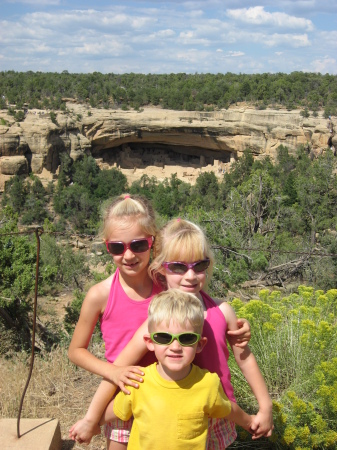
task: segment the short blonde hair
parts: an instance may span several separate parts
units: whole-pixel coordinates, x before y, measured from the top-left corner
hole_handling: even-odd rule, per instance
[[[181,219],[173,219],[162,228],[157,235],[153,251],[154,259],[149,268],[149,273],[152,279],[157,283],[165,285],[165,281],[163,275],[162,263],[175,261],[190,262],[210,258],[210,264],[207,270],[207,274],[211,276],[214,262],[214,256],[204,232],[199,226],[189,221]]]
[[[164,322],[169,326],[171,319],[183,327],[188,322],[191,324],[195,332],[201,334],[202,332],[204,320],[204,312],[202,302],[193,294],[184,292],[177,289],[169,289],[154,296],[150,303],[148,311],[148,324],[149,332],[159,331],[155,329],[160,323]]]
[[[120,226],[126,228],[135,224],[137,222],[146,235],[156,236],[157,231],[155,214],[151,204],[146,198],[136,195],[132,195],[125,193],[113,199],[106,205],[102,215],[103,219],[101,234],[104,240],[108,239],[111,231]]]

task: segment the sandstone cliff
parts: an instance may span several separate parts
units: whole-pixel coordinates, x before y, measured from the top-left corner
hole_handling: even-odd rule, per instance
[[[316,118],[303,119],[299,111],[271,110],[256,110],[251,107],[240,107],[214,112],[195,112],[163,110],[158,108],[147,108],[139,112],[133,111],[94,109],[74,103],[67,103],[67,112],[58,112],[56,123],[51,122],[50,114],[45,111],[27,111],[24,121],[17,123],[4,111],[0,111],[0,117],[5,124],[0,126],[0,187],[12,174],[27,174],[31,172],[49,178],[58,171],[61,153],[66,152],[75,160],[84,154],[91,154],[102,168],[119,167],[127,176],[130,182],[140,177],[143,173],[163,179],[176,172],[178,177],[193,183],[201,171],[213,171],[219,175],[226,171],[231,163],[248,147],[258,159],[267,155],[275,158],[277,146],[284,144],[292,154],[301,145],[307,146],[313,154],[317,154],[327,148],[327,144],[330,134],[326,120],[320,115]],[[333,144],[337,148],[337,137],[333,136]]]

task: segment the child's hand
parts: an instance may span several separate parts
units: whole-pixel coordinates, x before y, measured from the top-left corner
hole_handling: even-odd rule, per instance
[[[246,413],[244,413],[244,418],[240,423],[240,427],[242,428],[251,434],[253,434],[252,429],[252,425],[254,422],[256,416],[254,415],[250,415]]]
[[[252,416],[253,418],[251,426],[252,439],[258,439],[262,437],[262,436],[266,437],[270,437],[274,428],[272,413],[272,411],[268,412],[263,412],[260,410],[256,416]]]
[[[114,370],[113,374],[111,378],[114,384],[118,386],[124,394],[130,394],[130,391],[125,386],[131,386],[135,388],[139,387],[138,383],[142,383],[144,374],[140,366],[131,366],[123,367],[114,365]]]
[[[100,426],[89,421],[84,417],[84,418],[75,423],[69,430],[69,438],[81,444],[89,444],[93,436],[101,433]]]
[[[235,345],[234,346],[243,348],[247,345],[251,337],[251,333],[250,326],[249,322],[245,319],[239,319],[241,318],[237,319],[237,324],[239,328],[236,330],[227,331],[227,338],[231,345]]]

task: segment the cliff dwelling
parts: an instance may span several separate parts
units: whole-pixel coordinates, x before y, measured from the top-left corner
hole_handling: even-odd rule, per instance
[[[224,170],[226,164],[230,163],[233,157],[231,152],[221,152],[193,146],[182,146],[169,144],[151,143],[139,143],[131,142],[117,147],[101,150],[97,153],[93,148],[93,156],[102,158],[103,162],[110,165],[115,165],[122,169],[145,169],[149,166],[155,166],[163,169],[167,166],[179,166],[183,168],[193,168],[198,169],[209,166],[213,166],[215,170]]]

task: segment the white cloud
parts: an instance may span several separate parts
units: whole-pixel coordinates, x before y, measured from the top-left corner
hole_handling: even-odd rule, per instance
[[[40,12],[29,14],[23,16],[23,21],[27,26],[33,27],[37,26],[41,28],[53,29],[58,32],[62,33],[66,30],[72,33],[78,31],[79,28],[85,28],[86,33],[92,30],[97,30],[101,32],[108,32],[112,34],[122,31],[146,29],[153,23],[153,19],[149,17],[134,17],[126,14],[109,11],[101,12],[103,11],[89,10],[74,10],[67,12],[50,13],[44,12]]]
[[[202,10],[193,10],[189,12],[188,11],[188,16],[191,18],[202,18],[204,15],[204,11]]]
[[[244,52],[238,51],[229,51],[226,56],[233,57],[237,57],[244,56],[245,54]]]
[[[170,37],[175,36],[175,32],[171,29],[167,29],[165,30],[160,30],[157,34],[158,36],[163,37]]]
[[[201,45],[206,46],[210,45],[211,41],[208,39],[203,38],[199,38],[196,32],[190,30],[190,31],[180,33],[179,38],[180,43],[186,45]]]
[[[112,42],[107,37],[106,40],[102,42],[84,42],[83,45],[75,47],[73,50],[72,48],[70,53],[74,52],[79,55],[87,55],[91,57],[99,55],[105,55],[105,57],[113,56],[114,57],[123,55],[123,52],[131,50],[129,48],[116,42]]]
[[[328,56],[326,56],[321,59],[319,59],[312,61],[311,65],[314,72],[318,72],[323,74],[328,73],[336,73],[337,71],[337,60]]]
[[[231,9],[227,10],[227,16],[235,20],[240,21],[254,25],[263,25],[276,27],[280,28],[303,29],[311,32],[314,28],[311,20],[295,17],[282,12],[272,12],[272,13],[265,11],[263,6],[255,6],[255,7],[235,9]]]
[[[151,37],[156,38],[162,39],[163,38],[171,38],[175,36],[177,34],[171,29],[167,29],[163,30],[160,30],[157,32],[151,34]]]
[[[269,47],[278,46],[287,46],[297,48],[310,46],[311,44],[306,34],[302,35],[286,34],[278,34],[276,33],[271,35],[266,36],[265,45]]]
[[[32,6],[47,6],[60,5],[60,0],[7,0],[7,3],[17,4],[16,3],[29,5]]]

